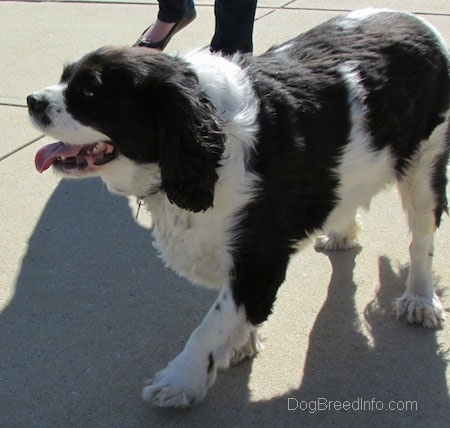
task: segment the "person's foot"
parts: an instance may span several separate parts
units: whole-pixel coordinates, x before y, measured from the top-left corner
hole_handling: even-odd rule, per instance
[[[158,19],[157,19],[155,23],[152,25],[141,35],[140,40],[147,43],[157,43],[164,39],[168,35],[172,29],[176,24],[176,22],[171,23],[167,23]]]
[[[167,23],[158,19],[156,20],[154,24],[147,28],[133,46],[157,49],[163,51],[174,35],[194,20],[196,16],[196,11],[194,7],[191,10],[187,12],[185,16],[180,19],[180,21],[172,23]]]

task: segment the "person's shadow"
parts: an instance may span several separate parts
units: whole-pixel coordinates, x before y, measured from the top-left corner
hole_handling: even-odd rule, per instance
[[[192,286],[165,267],[152,245],[151,231],[138,225],[131,216],[127,199],[110,195],[98,180],[62,181],[49,200],[31,237],[17,278],[15,294],[0,316],[0,427],[92,427],[199,426],[350,426],[450,426],[449,402],[446,380],[446,356],[442,353],[433,331],[396,322],[390,311],[393,298],[401,294],[406,273],[396,277],[387,258],[380,259],[380,288],[376,299],[366,308],[365,321],[373,339],[371,344],[361,332],[354,304],[355,287],[353,272],[357,250],[328,254],[333,270],[327,298],[311,330],[305,366],[299,368],[299,389],[266,401],[253,402],[248,385],[252,367],[258,360],[248,361],[221,374],[204,401],[189,411],[156,409],[140,401],[140,391],[144,381],[180,352],[190,334],[201,321],[215,298],[216,292]],[[322,397],[331,400],[377,399],[385,404],[392,400],[417,401],[419,409],[411,411],[288,411],[288,398],[308,402]],[[284,369],[274,360],[274,371]]]

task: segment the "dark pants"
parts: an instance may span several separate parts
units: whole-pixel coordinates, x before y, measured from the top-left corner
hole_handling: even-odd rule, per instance
[[[218,51],[228,54],[232,54],[236,52],[249,53],[253,52],[253,43],[252,39],[253,29],[257,0],[216,0],[214,9],[215,15],[215,33],[211,42],[211,51]],[[160,9],[158,17],[161,21],[168,22],[177,22],[190,8],[194,7],[193,0],[158,0]]]

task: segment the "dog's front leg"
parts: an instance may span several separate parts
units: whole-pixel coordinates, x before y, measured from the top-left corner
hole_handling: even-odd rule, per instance
[[[239,306],[235,303],[231,289],[227,286],[222,289],[217,299],[200,325],[195,329],[182,352],[163,370],[157,373],[152,383],[143,388],[143,399],[164,407],[187,407],[203,399],[208,389],[215,381],[218,369],[222,369],[256,354],[259,348],[255,326],[248,322],[245,310],[243,305]]]

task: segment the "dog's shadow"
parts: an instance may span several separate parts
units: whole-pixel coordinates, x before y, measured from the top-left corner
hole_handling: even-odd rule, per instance
[[[0,427],[21,426],[118,426],[123,427],[172,426],[222,426],[298,426],[358,425],[392,425],[393,421],[402,421],[397,426],[420,426],[417,421],[442,421],[443,426],[449,425],[449,401],[445,374],[446,360],[438,345],[435,332],[397,322],[390,313],[393,298],[401,294],[406,273],[395,274],[388,259],[379,259],[380,289],[376,299],[366,308],[365,321],[373,340],[371,344],[361,331],[354,303],[356,287],[353,272],[357,250],[328,254],[333,270],[327,298],[311,330],[305,366],[299,369],[301,382],[298,389],[266,401],[253,402],[248,385],[252,367],[258,360],[248,361],[219,375],[218,381],[209,392],[204,402],[189,411],[160,410],[143,403],[139,397],[142,383],[180,352],[190,334],[203,318],[216,296],[215,292],[190,285],[163,265],[151,243],[151,231],[138,225],[131,216],[127,199],[110,195],[96,179],[80,182],[62,181],[48,202],[30,240],[17,280],[15,294],[0,316],[0,353],[1,397]],[[417,401],[419,410],[398,412],[364,411],[288,411],[288,398],[310,401],[321,397],[333,400],[375,399],[386,404],[391,400]],[[272,370],[284,370],[278,363]]]
[[[151,231],[138,225],[131,214],[126,198],[110,195],[99,180],[61,181],[50,198],[29,241],[17,280],[14,296],[0,315],[0,400],[1,404],[0,423],[1,427],[30,426],[92,426],[98,423],[102,426],[137,426],[147,418],[147,409],[140,397],[143,383],[181,351],[187,338],[206,313],[217,293],[190,285],[164,266],[152,245]]]
[[[269,401],[257,403],[258,412],[269,415],[278,411],[287,425],[312,426],[396,426],[400,427],[417,426],[447,427],[450,422],[450,404],[446,377],[448,353],[437,343],[436,332],[419,326],[407,325],[404,320],[396,320],[393,311],[393,300],[402,294],[407,275],[407,268],[403,268],[396,274],[388,257],[379,257],[379,277],[380,287],[374,300],[368,304],[364,313],[364,320],[360,321],[355,305],[356,284],[353,277],[356,258],[361,248],[327,253],[332,266],[332,274],[326,300],[317,317],[310,335],[305,365],[300,375],[301,383],[298,389]],[[369,333],[363,335],[361,322]]]

